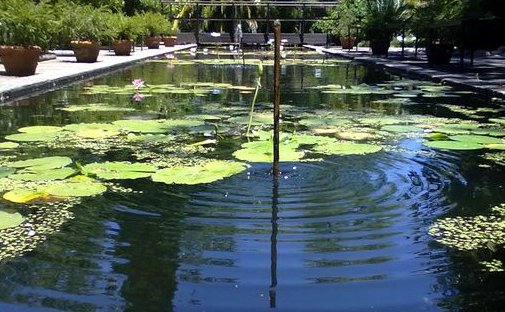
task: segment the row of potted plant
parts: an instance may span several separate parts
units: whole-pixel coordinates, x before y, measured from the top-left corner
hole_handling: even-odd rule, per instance
[[[359,32],[363,39],[368,40],[373,54],[377,55],[386,54],[394,36],[407,33],[416,37],[418,45],[426,47],[429,63],[434,64],[449,61],[454,49],[457,27],[461,21],[466,18],[489,14],[479,9],[478,0],[459,1],[455,0],[340,0],[336,6],[330,13],[329,18],[320,20],[315,24],[316,28],[340,37],[342,45],[347,42],[353,42],[358,32]],[[436,56],[440,56],[440,59],[432,59]]]
[[[23,76],[34,75],[40,53],[64,45],[70,45],[74,51],[78,62],[96,62],[101,45],[112,45],[117,55],[129,55],[133,44],[145,40],[149,48],[158,48],[161,39],[160,34],[172,35],[176,32],[166,17],[159,13],[143,13],[131,17],[125,16],[121,13],[112,13],[107,10],[84,5],[79,5],[68,2],[51,3],[47,1],[34,2],[30,0],[0,1],[0,57],[8,75]],[[166,45],[170,45],[169,39],[165,39]]]

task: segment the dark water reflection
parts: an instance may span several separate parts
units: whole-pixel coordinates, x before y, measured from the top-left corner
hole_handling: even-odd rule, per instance
[[[255,164],[246,172],[208,185],[188,186],[170,186],[139,180],[122,184],[144,193],[111,194],[87,200],[73,209],[76,216],[39,248],[25,256],[0,265],[0,311],[264,311],[272,309],[286,311],[501,311],[504,302],[502,274],[482,273],[471,255],[445,250],[427,235],[428,228],[436,218],[448,214],[477,214],[482,209],[504,201],[502,168],[485,169],[477,167],[476,154],[448,152],[429,157],[416,151],[426,149],[418,142],[407,139],[396,143],[404,150],[397,152],[383,151],[372,155],[329,157],[322,162],[282,163],[280,180],[276,183],[270,173],[270,165]],[[200,98],[184,95],[163,95],[147,98],[140,104],[133,103],[129,95],[82,96],[82,85],[76,85],[0,108],[2,133],[11,133],[21,126],[110,121],[132,115],[124,112],[70,113],[56,109],[61,105],[106,102],[127,106],[141,105],[141,110],[162,117],[176,117],[198,112],[207,104],[218,101],[248,107],[251,95],[223,92]],[[393,78],[385,73],[352,64],[343,64],[337,67],[321,67],[321,76],[316,78],[314,66],[287,66],[283,76],[283,103],[306,108],[326,108],[369,112],[371,96],[338,96],[309,91],[306,87],[328,84],[378,83]],[[84,84],[106,84],[122,86],[138,76],[151,83],[175,83],[201,81],[229,82],[238,85],[254,85],[255,67],[187,65],[173,67],[158,63],[146,63]],[[414,106],[389,106],[384,109],[387,114],[429,113],[442,116],[433,99]],[[268,102],[272,92],[266,86],[260,93],[259,102]],[[482,103],[480,99],[468,97],[443,101]],[[229,154],[239,143],[225,144],[218,153]],[[272,68],[267,67],[263,85],[268,86]]]

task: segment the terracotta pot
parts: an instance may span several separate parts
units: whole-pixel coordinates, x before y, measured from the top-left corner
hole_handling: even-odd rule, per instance
[[[449,65],[454,51],[454,44],[430,44],[426,46],[426,52],[428,60],[428,65]]]
[[[344,36],[346,37],[340,37],[340,42],[343,50],[344,49],[352,49],[354,45],[356,38],[357,37],[350,37]]]
[[[34,75],[38,64],[38,61],[41,50],[40,47],[36,46],[23,47],[21,46],[0,46],[0,57],[5,68],[7,75],[12,76],[25,76]]]
[[[378,39],[374,40],[370,40],[370,46],[372,50],[372,54],[375,55],[386,55],[388,54],[388,50],[390,46],[390,40]]]
[[[162,38],[165,47],[171,47],[175,46],[175,45],[177,41],[177,37],[175,36],[163,36]]]
[[[146,46],[150,49],[158,49],[160,44],[160,39],[162,39],[158,36],[154,36],[156,37],[149,37],[145,38],[145,42]]]
[[[113,49],[115,53],[115,55],[120,56],[129,56],[131,52],[132,48],[132,41],[130,40],[114,40],[112,43]]]
[[[96,62],[99,54],[100,48],[100,44],[94,42],[86,41],[71,41],[71,47],[73,50],[77,60],[77,62],[91,63]]]

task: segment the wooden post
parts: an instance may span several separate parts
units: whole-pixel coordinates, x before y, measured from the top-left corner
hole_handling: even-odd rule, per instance
[[[275,39],[274,58],[274,104],[273,117],[274,119],[273,124],[274,128],[273,139],[273,173],[275,177],[279,177],[279,148],[280,108],[280,80],[281,66],[280,62],[281,28],[280,21],[276,20],[274,23],[274,35]]]

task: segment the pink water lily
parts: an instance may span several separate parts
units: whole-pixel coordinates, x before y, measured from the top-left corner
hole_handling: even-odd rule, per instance
[[[136,89],[139,89],[144,87],[144,81],[141,79],[134,79],[132,82],[132,83]]]
[[[137,93],[134,94],[132,98],[135,102],[141,102],[143,100],[144,96],[143,94],[137,92]]]

